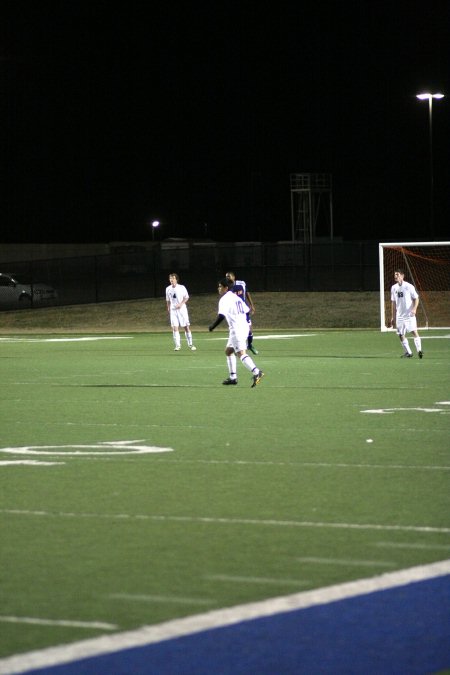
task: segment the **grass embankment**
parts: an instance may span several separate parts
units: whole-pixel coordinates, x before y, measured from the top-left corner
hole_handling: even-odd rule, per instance
[[[40,308],[23,310],[0,312],[0,333],[34,332],[143,332],[168,330],[168,322],[164,298],[145,299],[95,304]],[[286,293],[266,292],[252,295],[257,310],[253,319],[255,331],[259,329],[322,328],[377,328],[379,324],[379,295],[375,292],[350,292],[328,293],[298,292]],[[215,317],[217,311],[218,295],[206,294],[190,297],[189,310],[193,331],[205,330]]]

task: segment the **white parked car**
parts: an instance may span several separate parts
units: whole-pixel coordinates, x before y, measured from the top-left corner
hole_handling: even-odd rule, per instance
[[[30,283],[19,281],[14,274],[8,273],[0,273],[0,306],[7,306],[11,307],[18,306],[30,306],[46,304],[54,304],[57,300],[57,292],[53,287],[47,284],[38,282],[34,283]]]

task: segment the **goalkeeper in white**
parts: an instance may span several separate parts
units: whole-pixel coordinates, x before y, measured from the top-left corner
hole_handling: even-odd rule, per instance
[[[419,296],[414,286],[408,282],[404,280],[405,273],[403,269],[397,268],[394,272],[394,277],[396,282],[391,288],[391,301],[392,311],[390,325],[394,326],[394,316],[398,335],[404,351],[402,358],[412,358],[413,354],[408,342],[406,334],[413,333],[414,343],[420,360],[423,356],[421,340],[417,330],[417,323],[416,314],[419,302]]]

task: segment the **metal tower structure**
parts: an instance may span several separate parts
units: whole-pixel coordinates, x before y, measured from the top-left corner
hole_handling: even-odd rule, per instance
[[[311,244],[316,237],[327,237],[333,241],[332,185],[331,174],[302,173],[290,174],[291,203],[292,240]]]

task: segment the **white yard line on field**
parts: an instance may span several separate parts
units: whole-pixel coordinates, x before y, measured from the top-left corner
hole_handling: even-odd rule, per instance
[[[444,576],[450,575],[450,559],[428,565],[419,566],[400,571],[388,573],[373,577],[313,590],[209,612],[180,619],[171,620],[155,626],[145,626],[136,630],[91,639],[0,659],[0,675],[15,675],[31,669],[44,668],[71,662],[81,659],[117,652],[127,649],[141,647],[167,640],[200,633],[210,629],[235,625],[242,622],[313,607],[403,586]]]
[[[260,584],[265,585],[280,585],[303,586],[308,586],[311,582],[306,580],[260,577],[240,576],[220,574],[216,574],[214,575],[208,575],[204,577],[207,580],[229,583]]]
[[[175,604],[200,605],[204,606],[207,605],[217,604],[215,600],[211,599],[193,598],[176,596],[172,596],[145,594],[138,594],[116,593],[106,596],[110,599],[115,600],[124,600],[133,602],[137,602],[160,603],[164,604],[168,603]]]
[[[0,467],[7,466],[19,465],[36,466],[52,466],[61,465],[61,466],[65,464],[65,462],[50,462],[39,460],[0,460]]]
[[[441,471],[450,470],[450,466],[440,465],[404,465],[382,464],[364,464],[360,463],[356,464],[316,462],[296,462],[267,460],[222,460],[182,459],[172,458],[169,460],[158,459],[158,462],[164,461],[166,463],[181,463],[218,464],[239,465],[278,466],[315,468],[376,469],[383,469],[387,470],[396,469]]]
[[[389,562],[383,561],[366,560],[348,559],[325,558],[319,557],[300,557],[295,559],[301,563],[312,564],[321,564],[337,566],[377,567],[395,567],[398,565],[394,562],[390,561]]]
[[[108,630],[117,630],[119,627],[115,624],[100,622],[90,622],[71,620],[53,620],[40,618],[28,617],[4,616],[0,615],[0,622],[7,623],[15,623],[48,626],[94,629]]]
[[[0,341],[9,343],[14,342],[52,343],[67,342],[82,342],[104,340],[110,340],[133,339],[133,336],[86,336],[84,337],[62,338],[49,338],[17,337],[0,337]]]
[[[246,526],[316,528],[367,530],[386,531],[398,531],[436,533],[450,533],[450,527],[442,527],[411,525],[398,525],[363,523],[344,523],[265,519],[235,518],[200,516],[177,516],[150,514],[98,513],[72,512],[58,512],[12,509],[0,509],[0,514],[22,516],[61,518],[81,518],[112,520],[136,520],[154,522],[205,524],[242,525]]]
[[[414,543],[385,542],[382,541],[371,544],[373,546],[384,548],[412,549],[421,550],[437,550],[450,551],[450,544],[446,545],[432,544],[427,544],[418,542]]]
[[[299,462],[268,460],[253,460],[185,459],[179,459],[172,456],[168,459],[166,455],[164,458],[158,457],[158,463],[179,464],[223,465],[250,466],[270,466],[310,468],[324,468],[363,469],[370,470],[374,469],[389,470],[450,471],[450,465],[409,465],[387,464],[355,463],[323,462]],[[83,460],[106,460],[112,458],[104,452],[99,452],[92,456],[82,453]],[[78,425],[66,421],[65,426],[122,426],[115,424]],[[177,428],[181,425],[168,425],[152,424],[145,427],[164,428]],[[193,429],[207,429],[212,427],[200,425],[186,425],[182,428]],[[44,450],[25,453],[22,448],[17,454],[45,455]],[[61,456],[71,459],[71,453],[61,452]],[[110,454],[120,456],[123,462],[126,456],[119,452]],[[145,425],[125,425],[128,430],[133,427],[140,427]],[[0,449],[0,453],[7,451],[11,455],[11,449]],[[64,447],[77,447],[75,446],[60,446]],[[74,457],[79,460],[80,455]],[[249,426],[246,430],[252,430]]]
[[[314,337],[318,335],[317,333],[304,333],[300,334],[282,334],[262,335],[258,335],[258,341],[263,340],[288,339],[296,338],[301,337]],[[229,339],[225,335],[220,337],[206,338],[207,341],[223,341]]]

